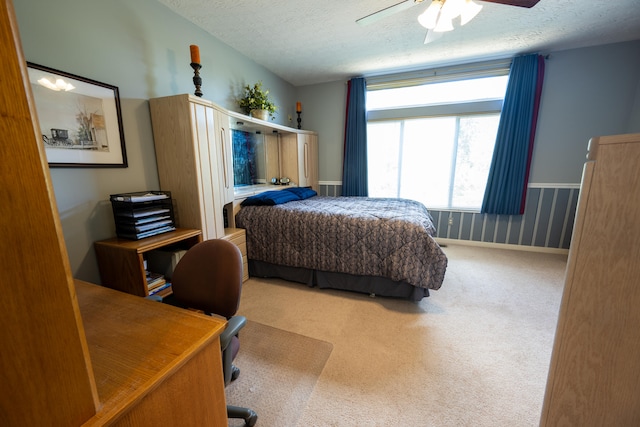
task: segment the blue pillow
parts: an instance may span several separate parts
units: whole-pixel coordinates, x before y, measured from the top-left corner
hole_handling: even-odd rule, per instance
[[[263,192],[250,197],[241,202],[241,206],[271,206],[285,203],[291,201],[296,200],[300,200],[300,197],[296,194],[291,192],[278,190],[272,190]]]
[[[287,188],[281,191],[287,191],[295,194],[300,198],[298,199],[303,200],[317,195],[317,192],[310,188],[304,187],[290,187],[292,188]]]

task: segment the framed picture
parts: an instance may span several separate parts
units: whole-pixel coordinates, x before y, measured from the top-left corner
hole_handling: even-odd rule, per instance
[[[27,62],[29,78],[35,103],[42,136],[42,140],[50,167],[127,167],[127,162],[118,88],[114,86]]]

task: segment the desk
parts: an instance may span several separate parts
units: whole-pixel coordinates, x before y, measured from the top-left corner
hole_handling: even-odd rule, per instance
[[[219,335],[226,326],[226,321],[141,298],[89,283],[76,280],[75,286],[100,405],[95,416],[86,422],[84,426],[152,426],[169,425],[192,426],[227,426],[227,421]]]

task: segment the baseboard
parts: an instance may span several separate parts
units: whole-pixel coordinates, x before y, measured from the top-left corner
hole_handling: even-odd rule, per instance
[[[569,251],[568,249],[543,247],[537,246],[530,246],[510,244],[487,242],[441,238],[436,238],[437,243],[440,245],[459,245],[483,247],[489,248],[514,250],[547,253],[568,255]]]

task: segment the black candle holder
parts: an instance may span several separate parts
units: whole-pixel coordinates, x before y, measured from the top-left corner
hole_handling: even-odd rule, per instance
[[[202,97],[203,93],[201,90],[202,80],[201,76],[200,78],[199,70],[203,67],[198,63],[193,62],[189,65],[194,69],[194,73],[193,82],[195,86],[196,90],[195,90],[194,94],[199,97]]]
[[[300,129],[301,129],[301,112],[297,112],[297,124],[298,122],[297,128]]]

